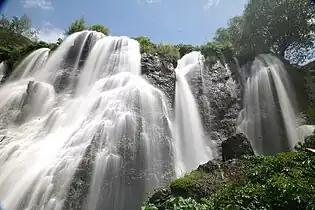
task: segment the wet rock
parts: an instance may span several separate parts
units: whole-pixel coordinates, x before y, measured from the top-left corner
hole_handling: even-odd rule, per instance
[[[9,60],[4,61],[5,69],[4,73],[3,71],[3,76],[0,82],[0,84],[2,84],[9,78],[12,73],[14,69],[14,63],[13,61],[9,59]]]
[[[219,64],[212,66],[207,66],[202,70],[189,74],[189,81],[193,94],[197,101],[200,113],[204,126],[205,131],[218,146],[230,136],[235,134],[236,128],[236,121],[240,108],[240,101],[239,86],[237,85],[232,77],[231,71],[226,67]],[[203,74],[203,82],[201,76]]]
[[[62,73],[58,75],[53,86],[54,86],[56,93],[60,93],[61,92],[67,88],[70,82],[70,74],[64,71]]]
[[[230,137],[226,140],[222,142],[222,157],[223,161],[227,161],[227,160],[240,158],[244,155],[254,155],[254,152],[252,148],[250,143],[244,134],[240,133],[239,133]]]
[[[144,53],[141,56],[141,65],[142,73],[143,77],[147,79],[150,83],[161,90],[167,97],[170,103],[171,107],[174,101],[175,91],[175,76],[174,67],[171,61],[170,61],[166,58],[161,58],[157,55],[156,55]]]

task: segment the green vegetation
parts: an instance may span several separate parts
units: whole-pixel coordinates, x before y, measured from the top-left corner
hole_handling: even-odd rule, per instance
[[[110,31],[109,29],[104,26],[100,24],[96,24],[89,26],[86,23],[84,18],[80,18],[72,22],[68,29],[65,32],[66,35],[70,35],[76,32],[84,31],[85,30],[90,30],[100,32],[104,34],[105,35],[109,35]]]
[[[91,25],[89,28],[89,30],[100,32],[104,34],[105,35],[109,35],[110,31],[109,29],[104,26],[100,24],[93,24],[95,25]]]
[[[210,42],[200,46],[187,45],[181,44],[178,45],[164,44],[163,43],[157,44],[152,43],[149,37],[141,36],[133,39],[138,41],[140,45],[140,49],[141,53],[145,53],[156,54],[164,58],[168,58],[176,62],[179,59],[188,53],[195,51],[201,51],[205,57],[208,65],[214,65],[217,61],[226,62],[230,62],[233,58],[232,52],[227,44],[222,43],[218,42]]]
[[[32,24],[28,17],[25,15],[19,18],[14,16],[11,20],[6,17],[2,14],[0,22],[0,38],[1,36],[0,43],[0,62],[7,61],[7,70],[5,78],[11,73],[14,67],[18,65],[21,60],[26,56],[35,50],[41,48],[45,48],[56,49],[60,42],[49,44],[42,41],[37,41],[38,37],[37,36],[38,32],[32,28]]]
[[[144,210],[157,209],[175,209],[179,210],[198,209],[218,210],[219,209],[286,209],[290,210],[303,209],[315,209],[315,154],[305,150],[306,146],[315,148],[315,135],[306,138],[305,143],[297,145],[297,152],[282,153],[275,156],[261,157],[247,156],[240,160],[237,160],[237,164],[233,163],[221,163],[220,167],[213,167],[213,163],[208,163],[211,167],[206,170],[208,166],[201,168],[182,178],[173,181],[170,185],[170,193],[163,197],[152,196],[147,205],[143,207]],[[212,189],[208,192],[198,191],[191,192],[195,187]],[[215,177],[215,174],[221,174],[221,176]],[[218,186],[213,186],[216,181]],[[178,193],[180,189],[180,196]]]
[[[180,57],[179,49],[178,47],[174,45],[166,44],[160,43],[162,44],[159,44],[155,45],[155,49],[157,54],[161,57],[172,58],[170,59],[175,60],[177,61]]]
[[[15,16],[13,16],[13,18],[11,20],[6,17],[3,14],[0,19],[0,31],[4,31],[11,34],[14,34],[25,37],[34,41],[38,39],[37,35],[38,33],[38,31],[33,29],[32,26],[31,20],[25,15],[21,16],[20,18]]]
[[[66,35],[70,35],[76,32],[80,32],[81,31],[86,30],[89,28],[86,25],[85,19],[83,18],[79,18],[81,19],[78,19],[72,22],[68,29],[65,32]]]
[[[37,37],[37,31],[33,30],[32,27],[30,20],[25,15],[20,18],[16,17],[13,17],[12,20],[9,19],[3,15],[2,14],[0,21],[0,61],[5,60],[7,60],[13,57],[16,57],[13,55],[17,54],[17,50],[21,48],[25,47],[33,43],[33,42]]]
[[[314,29],[314,24],[315,8],[310,6],[309,1],[303,0],[289,0],[283,1],[263,0],[249,1],[242,16],[237,16],[230,20],[227,28],[221,28],[217,30],[215,38],[216,41],[228,44],[232,49],[234,54],[242,57],[252,55],[257,55],[261,53],[273,53],[286,58],[295,63],[302,63],[313,46],[312,42],[313,38],[312,33]]]

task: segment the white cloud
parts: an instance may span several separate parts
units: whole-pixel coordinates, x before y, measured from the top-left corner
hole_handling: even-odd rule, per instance
[[[207,4],[202,8],[207,9],[208,9],[213,6],[218,6],[218,5],[220,2],[220,0],[207,0]]]
[[[52,25],[50,22],[44,21],[43,24],[42,28],[39,29],[39,33],[38,35],[40,40],[50,43],[55,42],[59,39],[57,38],[64,38],[64,30],[60,28],[58,28]]]
[[[144,3],[148,4],[159,3],[163,1],[161,0],[138,0],[139,5],[140,4],[144,4]]]
[[[51,1],[52,0],[22,0],[21,2],[25,8],[39,8],[49,10],[53,9],[53,5]]]

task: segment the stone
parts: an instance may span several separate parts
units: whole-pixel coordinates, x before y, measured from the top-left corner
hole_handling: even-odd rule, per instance
[[[175,94],[175,84],[176,80],[175,76],[174,67],[172,63],[166,58],[162,58],[156,55],[146,53],[142,53],[144,54],[141,54],[141,64],[142,76],[151,84],[162,91],[166,96],[167,97],[170,104],[168,106],[173,107],[174,100]]]
[[[228,138],[227,140],[223,141],[221,145],[222,149],[222,157],[223,161],[225,161],[233,159],[238,159],[245,155],[254,155],[254,152],[252,148],[250,143],[245,135],[241,133],[238,133]]]
[[[240,96],[239,91],[239,87],[233,78],[230,69],[220,64],[216,64],[211,66],[206,65],[204,69],[189,73],[189,83],[192,89],[192,93],[196,99],[203,124],[206,133],[214,143],[219,145],[230,136],[232,136],[236,131],[236,121],[240,108],[240,102],[237,100]],[[201,75],[203,72],[203,81]]]

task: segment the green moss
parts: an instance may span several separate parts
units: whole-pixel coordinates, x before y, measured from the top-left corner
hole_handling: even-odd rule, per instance
[[[170,187],[172,191],[173,192],[177,194],[186,193],[190,190],[196,186],[197,182],[194,180],[193,180],[186,178],[181,178],[177,179],[171,183]]]

